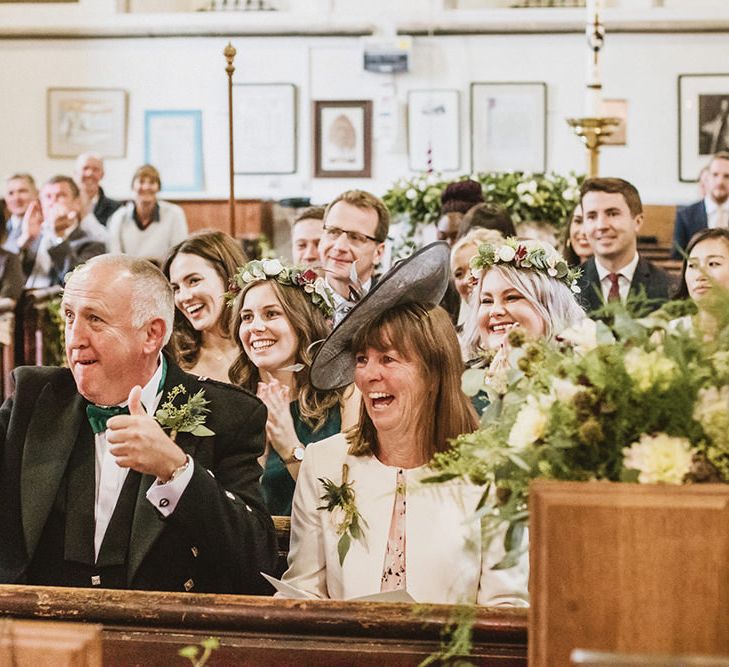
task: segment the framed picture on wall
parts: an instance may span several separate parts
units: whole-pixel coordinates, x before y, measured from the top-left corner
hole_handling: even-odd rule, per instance
[[[475,82],[471,84],[471,172],[506,171],[526,171],[541,173],[546,170],[546,84],[542,82]]]
[[[700,170],[707,164],[711,155],[716,152],[729,150],[729,74],[686,74],[678,76],[678,89],[679,179],[683,182],[697,182]]]
[[[84,152],[93,152],[108,158],[118,158],[126,156],[128,99],[127,92],[121,89],[93,88],[50,88],[47,92],[47,148],[48,156],[54,158],[75,157]]]
[[[408,146],[409,168],[414,171],[454,171],[460,169],[460,113],[459,92],[455,90],[413,90],[408,93]]]
[[[359,177],[366,178],[371,177],[372,144],[372,102],[368,100],[364,101],[313,101],[314,117],[314,177],[347,178]]]
[[[279,84],[233,84],[234,147],[234,170],[236,174],[290,174],[296,172],[297,115],[296,106],[296,85],[287,83]]]
[[[186,192],[204,190],[202,135],[202,112],[198,110],[146,110],[144,117],[145,132],[144,157],[146,163],[154,165],[160,172],[163,190],[167,191]]]

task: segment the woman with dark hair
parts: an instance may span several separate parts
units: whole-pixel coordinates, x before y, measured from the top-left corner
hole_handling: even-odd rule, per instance
[[[239,244],[224,232],[214,231],[194,235],[173,248],[164,263],[163,272],[172,285],[176,307],[174,327],[169,349],[177,363],[185,370],[191,373],[227,382],[229,369],[237,356],[238,348],[229,331],[232,311],[225,303],[226,290],[238,267],[245,263],[245,257]]]
[[[676,297],[680,299],[693,299],[699,311],[695,316],[686,316],[670,322],[672,326],[692,330],[696,325],[708,339],[712,339],[716,332],[716,321],[710,310],[711,300],[710,296],[715,286],[729,291],[729,230],[725,228],[709,228],[697,232],[691,239],[686,249],[686,255],[683,262],[681,282]]]
[[[355,306],[317,352],[312,369],[312,381],[321,388],[333,388],[354,381],[363,396],[359,423],[351,429],[310,447],[300,472],[293,504],[289,566],[283,581],[313,597],[343,599],[405,589],[417,602],[527,605],[527,559],[510,569],[491,569],[504,557],[503,542],[496,537],[483,542],[477,508],[485,488],[465,483],[422,484],[423,479],[434,474],[428,465],[435,453],[448,451],[452,438],[475,430],[478,418],[461,388],[462,360],[454,328],[445,311],[437,306],[448,283],[448,246],[436,242],[396,266]]]
[[[562,253],[569,266],[574,268],[579,266],[589,259],[594,254],[583,228],[583,217],[581,205],[577,204],[572,211],[565,226],[561,239]]]
[[[309,374],[314,344],[326,338],[330,332],[334,301],[329,288],[312,270],[283,264],[278,260],[252,261],[238,270],[234,278],[236,294],[232,309],[234,316],[231,330],[238,347],[238,355],[229,372],[230,381],[258,395],[268,408],[267,439],[262,486],[268,509],[274,515],[290,515],[296,478],[308,444],[328,437],[353,423],[357,407],[355,397],[345,388],[334,391],[319,391],[310,384]]]
[[[473,229],[479,228],[498,231],[504,238],[516,236],[516,231],[512,220],[507,210],[502,206],[491,203],[482,203],[471,208],[464,216],[459,228],[458,239],[462,238],[468,234]]]

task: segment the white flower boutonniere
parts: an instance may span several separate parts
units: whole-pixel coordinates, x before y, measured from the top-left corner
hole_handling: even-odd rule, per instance
[[[317,507],[318,510],[325,510],[331,513],[334,523],[335,530],[340,537],[338,544],[338,555],[341,566],[354,538],[364,540],[363,529],[369,527],[356,508],[355,499],[355,494],[352,483],[348,481],[348,473],[349,469],[347,464],[343,464],[342,469],[342,485],[337,485],[331,480],[327,478],[318,478],[324,488],[324,494],[319,498],[327,504]]]
[[[186,402],[179,406],[175,405],[174,401],[177,396],[187,394],[185,387],[180,384],[171,389],[166,400],[155,413],[155,418],[162,428],[169,431],[170,438],[175,442],[178,432],[189,432],[196,436],[211,436],[215,433],[204,425],[210,409],[205,406],[210,402],[204,397],[205,392],[202,388],[192,396],[188,398]]]

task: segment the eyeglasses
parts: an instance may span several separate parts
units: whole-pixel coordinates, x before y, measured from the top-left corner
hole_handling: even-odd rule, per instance
[[[377,238],[354,231],[346,230],[336,227],[326,227],[325,225],[323,232],[324,237],[331,241],[336,241],[342,234],[346,234],[348,242],[353,245],[358,246],[366,244],[368,240],[378,243],[380,242]]]

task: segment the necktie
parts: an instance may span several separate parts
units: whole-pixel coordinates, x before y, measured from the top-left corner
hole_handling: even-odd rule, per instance
[[[608,294],[608,303],[620,301],[619,280],[620,274],[611,273],[607,276],[610,281],[610,288]]]
[[[122,414],[129,414],[129,407],[110,406],[112,407],[104,407],[89,403],[86,407],[87,416],[95,435],[106,430],[106,425],[109,418]]]

